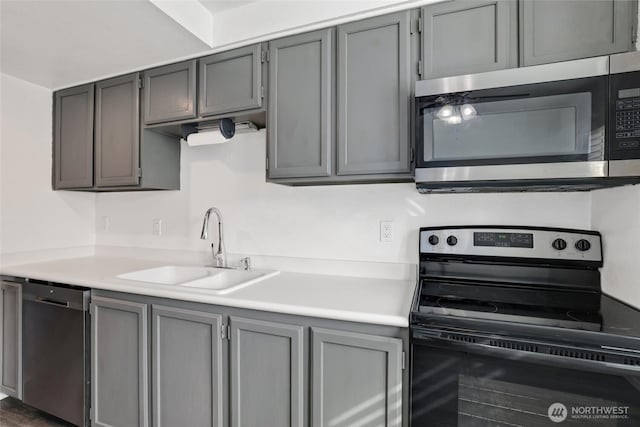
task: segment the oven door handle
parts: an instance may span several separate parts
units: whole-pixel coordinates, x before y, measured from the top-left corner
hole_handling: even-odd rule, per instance
[[[475,342],[473,335],[459,334],[454,335],[460,338],[451,338],[443,337],[441,331],[419,330],[413,330],[412,336],[414,344],[446,349],[502,358],[516,361],[537,363],[554,366],[602,373],[607,374],[640,376],[640,366],[628,365],[557,355],[493,346],[488,344]]]

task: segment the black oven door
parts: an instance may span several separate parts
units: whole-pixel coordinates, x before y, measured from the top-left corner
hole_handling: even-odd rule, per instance
[[[606,176],[607,170],[605,141],[608,110],[608,76],[600,61],[596,60],[592,77],[571,78],[574,69],[564,70],[572,64],[551,64],[543,66],[499,71],[477,75],[453,77],[421,82],[416,85],[416,182],[575,178],[594,178]],[[557,76],[558,80],[548,81],[549,77]],[[550,66],[554,72],[544,72]]]
[[[412,346],[411,427],[522,426],[640,426],[640,366],[614,367],[590,358],[596,356],[576,353],[564,356],[538,355],[524,344],[517,346],[496,343],[496,349],[477,344],[471,336],[443,338],[437,334],[413,330]]]

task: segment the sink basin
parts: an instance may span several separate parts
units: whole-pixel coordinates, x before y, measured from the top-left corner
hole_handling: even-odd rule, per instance
[[[247,270],[240,270],[223,268],[207,267],[175,266],[164,266],[121,274],[115,277],[120,279],[182,287],[197,288],[216,291],[220,294],[228,293],[276,275],[280,271],[255,269]]]

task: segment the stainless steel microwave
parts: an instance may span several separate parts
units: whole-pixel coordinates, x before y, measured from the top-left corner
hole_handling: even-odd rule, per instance
[[[640,182],[640,51],[623,54],[468,75],[418,81],[415,88],[416,106],[415,135],[416,166],[415,177],[420,192],[521,191],[543,191],[584,190]]]

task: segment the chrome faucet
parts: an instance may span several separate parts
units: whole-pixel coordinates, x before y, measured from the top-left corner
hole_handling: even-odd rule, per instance
[[[224,243],[222,214],[217,208],[211,207],[205,212],[201,236],[202,240],[208,240],[208,234],[209,218],[212,211],[216,214],[218,223],[218,239],[217,252],[214,248],[214,243],[211,243],[211,248],[214,261],[216,267],[221,267],[226,268],[227,264],[226,253]]]

